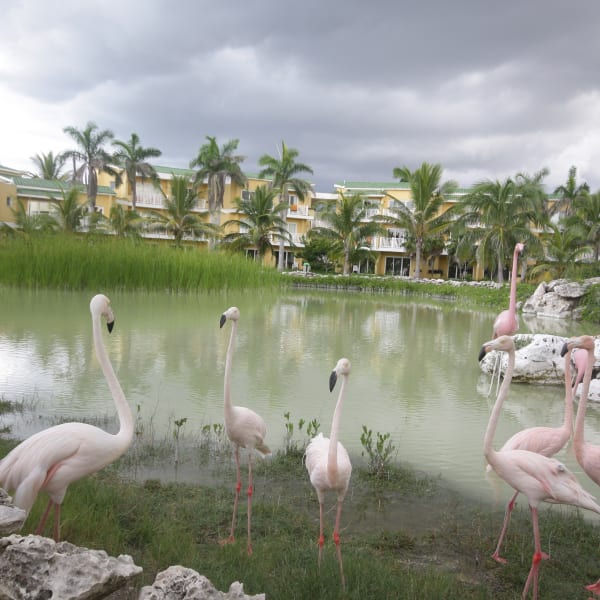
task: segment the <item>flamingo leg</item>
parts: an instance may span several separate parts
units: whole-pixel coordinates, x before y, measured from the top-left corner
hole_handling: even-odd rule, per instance
[[[248,478],[247,501],[248,505],[247,512],[247,521],[248,536],[247,549],[248,555],[252,555],[251,532],[251,517],[252,503],[253,487],[252,464],[252,455],[249,451],[248,460]]]
[[[318,543],[319,547],[318,554],[318,565],[320,569],[320,566],[322,557],[322,553],[324,544],[324,504],[322,500],[319,500],[320,525],[320,530]]]
[[[596,595],[600,595],[600,578],[599,580],[592,584],[585,586],[585,589],[592,592]]]
[[[497,544],[496,548],[492,556],[493,559],[502,564],[506,564],[507,560],[500,556],[500,549],[504,539],[515,503],[517,497],[519,493],[517,490],[507,505],[503,524],[502,528]]]
[[[342,588],[345,591],[345,579],[344,575],[343,568],[339,530],[342,508],[342,501],[338,500],[335,524],[333,535],[334,542],[336,546],[336,552],[339,565]]]
[[[230,534],[228,538],[219,542],[222,544],[233,543],[235,540],[234,534],[236,525],[238,503],[241,486],[240,459],[239,461],[239,448],[237,445],[235,449],[236,473],[237,480],[236,485],[233,512],[231,525]]]
[[[45,528],[46,522],[53,504],[52,500],[49,500],[45,510],[39,522],[39,523],[34,532],[35,535],[42,535]]]
[[[522,594],[522,600],[525,600],[530,586],[533,582],[533,593],[532,600],[538,600],[538,579],[539,565],[541,561],[550,557],[541,550],[541,544],[539,531],[538,512],[537,508],[530,506],[531,510],[534,538],[534,554],[533,554],[531,567]]]
[[[60,519],[61,505],[55,502],[54,528],[54,538],[55,542],[60,542]]]

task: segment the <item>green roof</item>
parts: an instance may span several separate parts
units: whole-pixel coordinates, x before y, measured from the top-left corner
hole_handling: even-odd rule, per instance
[[[394,189],[400,189],[404,190],[410,187],[407,182],[377,182],[355,181],[345,181],[342,183],[335,183],[334,186],[339,187],[344,187],[350,189],[358,189],[374,191],[380,191]]]
[[[170,174],[180,176],[190,176],[194,175],[195,171],[191,169],[187,168],[182,168],[162,166],[156,166],[152,165],[157,173]]]
[[[48,180],[35,177],[31,178],[25,177],[12,177],[17,189],[17,194],[23,196],[41,196],[49,198],[68,190],[72,188],[73,183],[57,180]],[[98,186],[98,195],[115,195],[115,191],[109,186],[101,186]],[[81,184],[76,184],[83,194],[86,190],[85,186]]]

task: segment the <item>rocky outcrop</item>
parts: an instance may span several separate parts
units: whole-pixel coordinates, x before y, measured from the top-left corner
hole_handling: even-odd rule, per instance
[[[515,367],[512,381],[519,382],[549,384],[564,384],[564,358],[560,356],[563,345],[568,338],[545,334],[519,334],[514,336],[515,344],[517,349],[515,357]],[[480,363],[480,369],[491,376],[498,352],[489,352]],[[600,339],[595,339],[595,346],[596,363],[593,376],[600,370]],[[504,371],[508,361],[506,353],[500,353],[502,373]],[[600,399],[600,393],[597,398],[595,392],[592,396],[592,386],[590,386],[590,400]],[[592,381],[593,389],[597,390],[596,385],[600,386],[600,381]]]
[[[0,488],[0,536],[11,534],[21,530],[27,516],[25,511],[17,507],[12,503],[12,499],[4,489]]]
[[[141,573],[142,569],[134,564],[131,556],[123,555],[116,558],[108,556],[103,550],[92,550],[75,546],[67,542],[55,542],[51,539],[35,535],[23,536],[13,534],[0,540],[0,598],[7,600],[25,600],[35,598],[55,598],[63,600],[89,600],[103,598],[126,585],[130,580]]]
[[[142,588],[138,600],[265,600],[265,593],[251,596],[245,594],[243,590],[243,584],[236,582],[232,583],[228,592],[219,592],[207,578],[188,568],[181,566],[172,566],[158,574],[153,585]]]
[[[547,317],[561,319],[580,319],[582,310],[580,301],[590,286],[600,284],[600,278],[598,277],[579,282],[561,279],[540,283],[534,293],[524,304],[522,308],[523,314],[531,314],[541,317]]]

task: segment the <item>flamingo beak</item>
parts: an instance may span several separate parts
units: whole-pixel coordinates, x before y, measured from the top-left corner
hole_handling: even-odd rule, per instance
[[[114,320],[107,322],[107,328],[109,333],[111,333],[113,329],[114,325]]]
[[[221,329],[224,325],[227,319],[225,313],[223,313],[220,318],[220,327]]]
[[[487,345],[483,345],[480,350],[478,357],[478,362],[480,362],[485,356],[489,350],[488,346]]]
[[[562,349],[560,354],[563,358],[568,351],[568,342],[565,342],[563,345]]]
[[[333,370],[330,375],[329,382],[329,386],[330,392],[333,391],[337,381],[337,374],[335,370]]]

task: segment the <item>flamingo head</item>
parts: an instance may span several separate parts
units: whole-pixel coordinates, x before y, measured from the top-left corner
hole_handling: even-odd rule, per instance
[[[502,335],[484,343],[481,348],[479,353],[478,360],[481,361],[488,352],[492,351],[504,351],[502,352],[514,351],[515,349],[514,341],[512,337],[507,335]]]
[[[518,254],[522,253],[525,248],[525,244],[521,242],[518,242],[515,246],[515,252],[520,253]]]
[[[106,320],[107,328],[110,334],[114,326],[114,316],[110,304],[110,300],[105,294],[98,294],[94,296],[90,302],[90,311],[93,317],[103,316]]]
[[[351,369],[351,365],[350,361],[346,358],[340,358],[335,367],[332,371],[330,375],[329,382],[329,387],[331,393],[336,385],[337,380],[340,375],[349,375]]]
[[[238,308],[234,306],[232,306],[223,313],[220,318],[220,328],[222,328],[227,320],[237,321],[240,316],[240,312]]]
[[[590,350],[594,348],[594,338],[589,335],[582,335],[569,338],[563,345],[561,352],[561,356],[565,356],[568,351],[578,348],[585,350]]]

